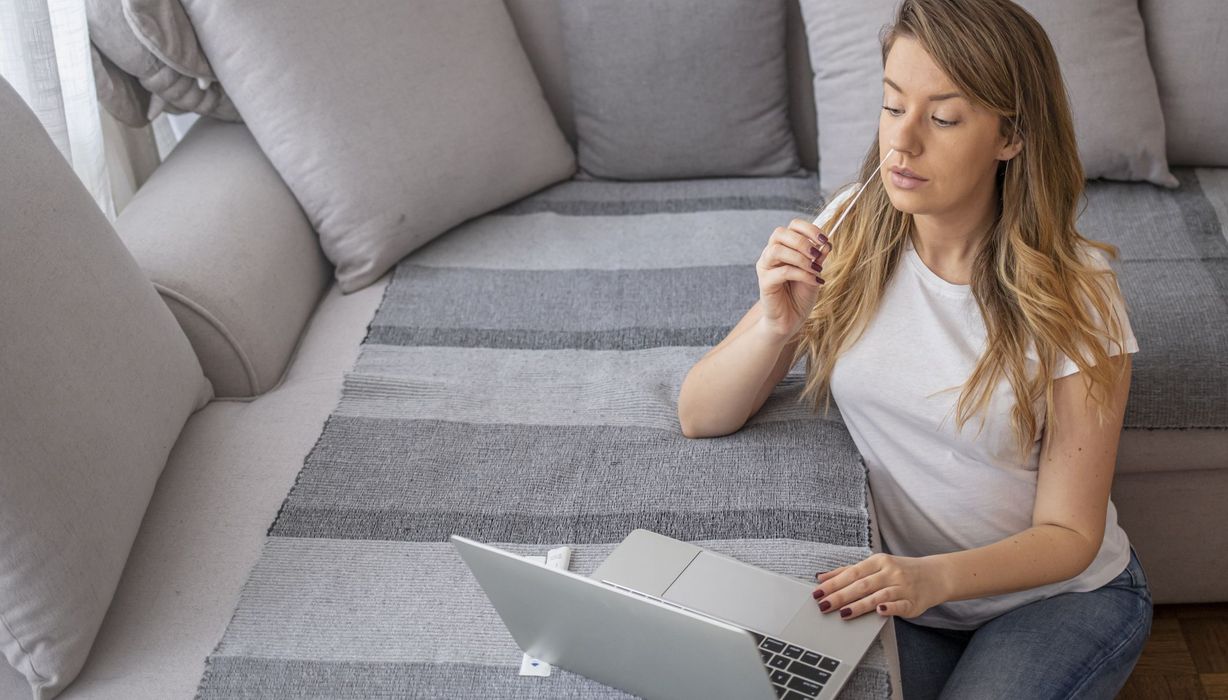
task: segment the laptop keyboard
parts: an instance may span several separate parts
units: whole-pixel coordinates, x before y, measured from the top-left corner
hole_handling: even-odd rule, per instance
[[[813,651],[747,629],[759,645],[759,651],[765,664],[777,696],[786,700],[805,700],[816,697],[841,662],[833,658],[825,657]],[[669,605],[703,615],[707,614],[602,578],[601,582],[631,593]],[[731,624],[745,628],[740,623],[725,621]]]
[[[759,650],[765,664],[778,697],[788,700],[803,700],[816,697],[840,664],[837,660],[765,635],[749,630],[759,645]]]

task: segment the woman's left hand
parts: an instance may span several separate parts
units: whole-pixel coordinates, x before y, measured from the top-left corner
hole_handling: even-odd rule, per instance
[[[849,610],[848,614],[842,613],[843,619],[852,619],[868,612],[876,612],[881,616],[894,615],[907,618],[917,617],[933,606],[946,602],[944,573],[937,569],[940,561],[933,557],[907,557],[876,553],[858,563],[837,568],[818,576],[819,584],[815,591],[821,609],[825,612]]]

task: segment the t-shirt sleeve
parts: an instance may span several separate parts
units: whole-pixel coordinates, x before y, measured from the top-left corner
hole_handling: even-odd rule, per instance
[[[830,221],[841,204],[848,199],[853,196],[860,187],[860,183],[855,183],[837,194],[828,202],[815,220],[816,225],[823,227]]]
[[[1119,292],[1114,292],[1110,298],[1112,308],[1122,326],[1125,349],[1125,353],[1135,353],[1139,349],[1126,311],[1124,299]],[[1070,375],[1080,370],[1078,366],[1070,357],[1058,350],[1056,370],[1054,374],[1054,379]],[[1111,269],[1111,264],[1105,253],[1097,248],[1088,245],[1087,249],[1094,262],[1103,268]],[[1121,350],[1113,339],[1102,339],[1102,346],[1110,357],[1120,354]],[[1105,325],[1097,312],[1089,305],[1088,309],[1091,316],[1101,329],[1105,329]]]

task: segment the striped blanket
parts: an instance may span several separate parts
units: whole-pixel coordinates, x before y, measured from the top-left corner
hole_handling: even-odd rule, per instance
[[[633,528],[644,528],[701,545],[787,575],[803,577],[870,556],[865,470],[837,411],[824,418],[797,401],[805,363],[799,364],[746,426],[728,437],[691,440],[681,435],[675,410],[680,385],[691,365],[727,333],[759,296],[754,264],[774,227],[817,214],[818,181],[806,178],[743,178],[656,182],[566,181],[457,227],[405,259],[396,269],[337,405],[278,514],[223,639],[208,659],[199,698],[403,697],[614,698],[628,695],[558,668],[546,678],[518,676],[522,653],[446,537],[453,532],[530,556],[565,543],[573,547],[571,571],[588,575]],[[890,694],[885,654],[877,641],[843,691],[843,698],[885,698]]]

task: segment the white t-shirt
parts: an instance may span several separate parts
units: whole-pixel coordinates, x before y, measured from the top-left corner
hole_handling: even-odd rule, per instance
[[[959,388],[932,396],[946,387],[959,387],[970,375],[985,346],[986,330],[970,286],[948,283],[925,265],[909,241],[882,299],[882,304],[859,341],[838,357],[831,378],[832,396],[867,467],[884,552],[913,557],[970,549],[997,542],[1032,526],[1044,413],[1026,461],[1017,459],[1010,417],[1015,397],[1004,377],[996,387],[978,437],[981,414],[976,414],[956,433],[954,411]],[[971,629],[1011,609],[1064,592],[1092,591],[1113,579],[1126,567],[1130,556],[1128,536],[1117,523],[1116,508],[1109,501],[1102,547],[1089,567],[1074,578],[1018,592],[949,602],[932,608],[910,621],[935,627]],[[1125,331],[1127,353],[1138,350],[1121,298],[1114,299]],[[1076,372],[1078,366],[1062,355],[1055,378]],[[1109,261],[1095,248],[1092,252],[1106,267]],[[830,217],[835,201],[821,215]]]

